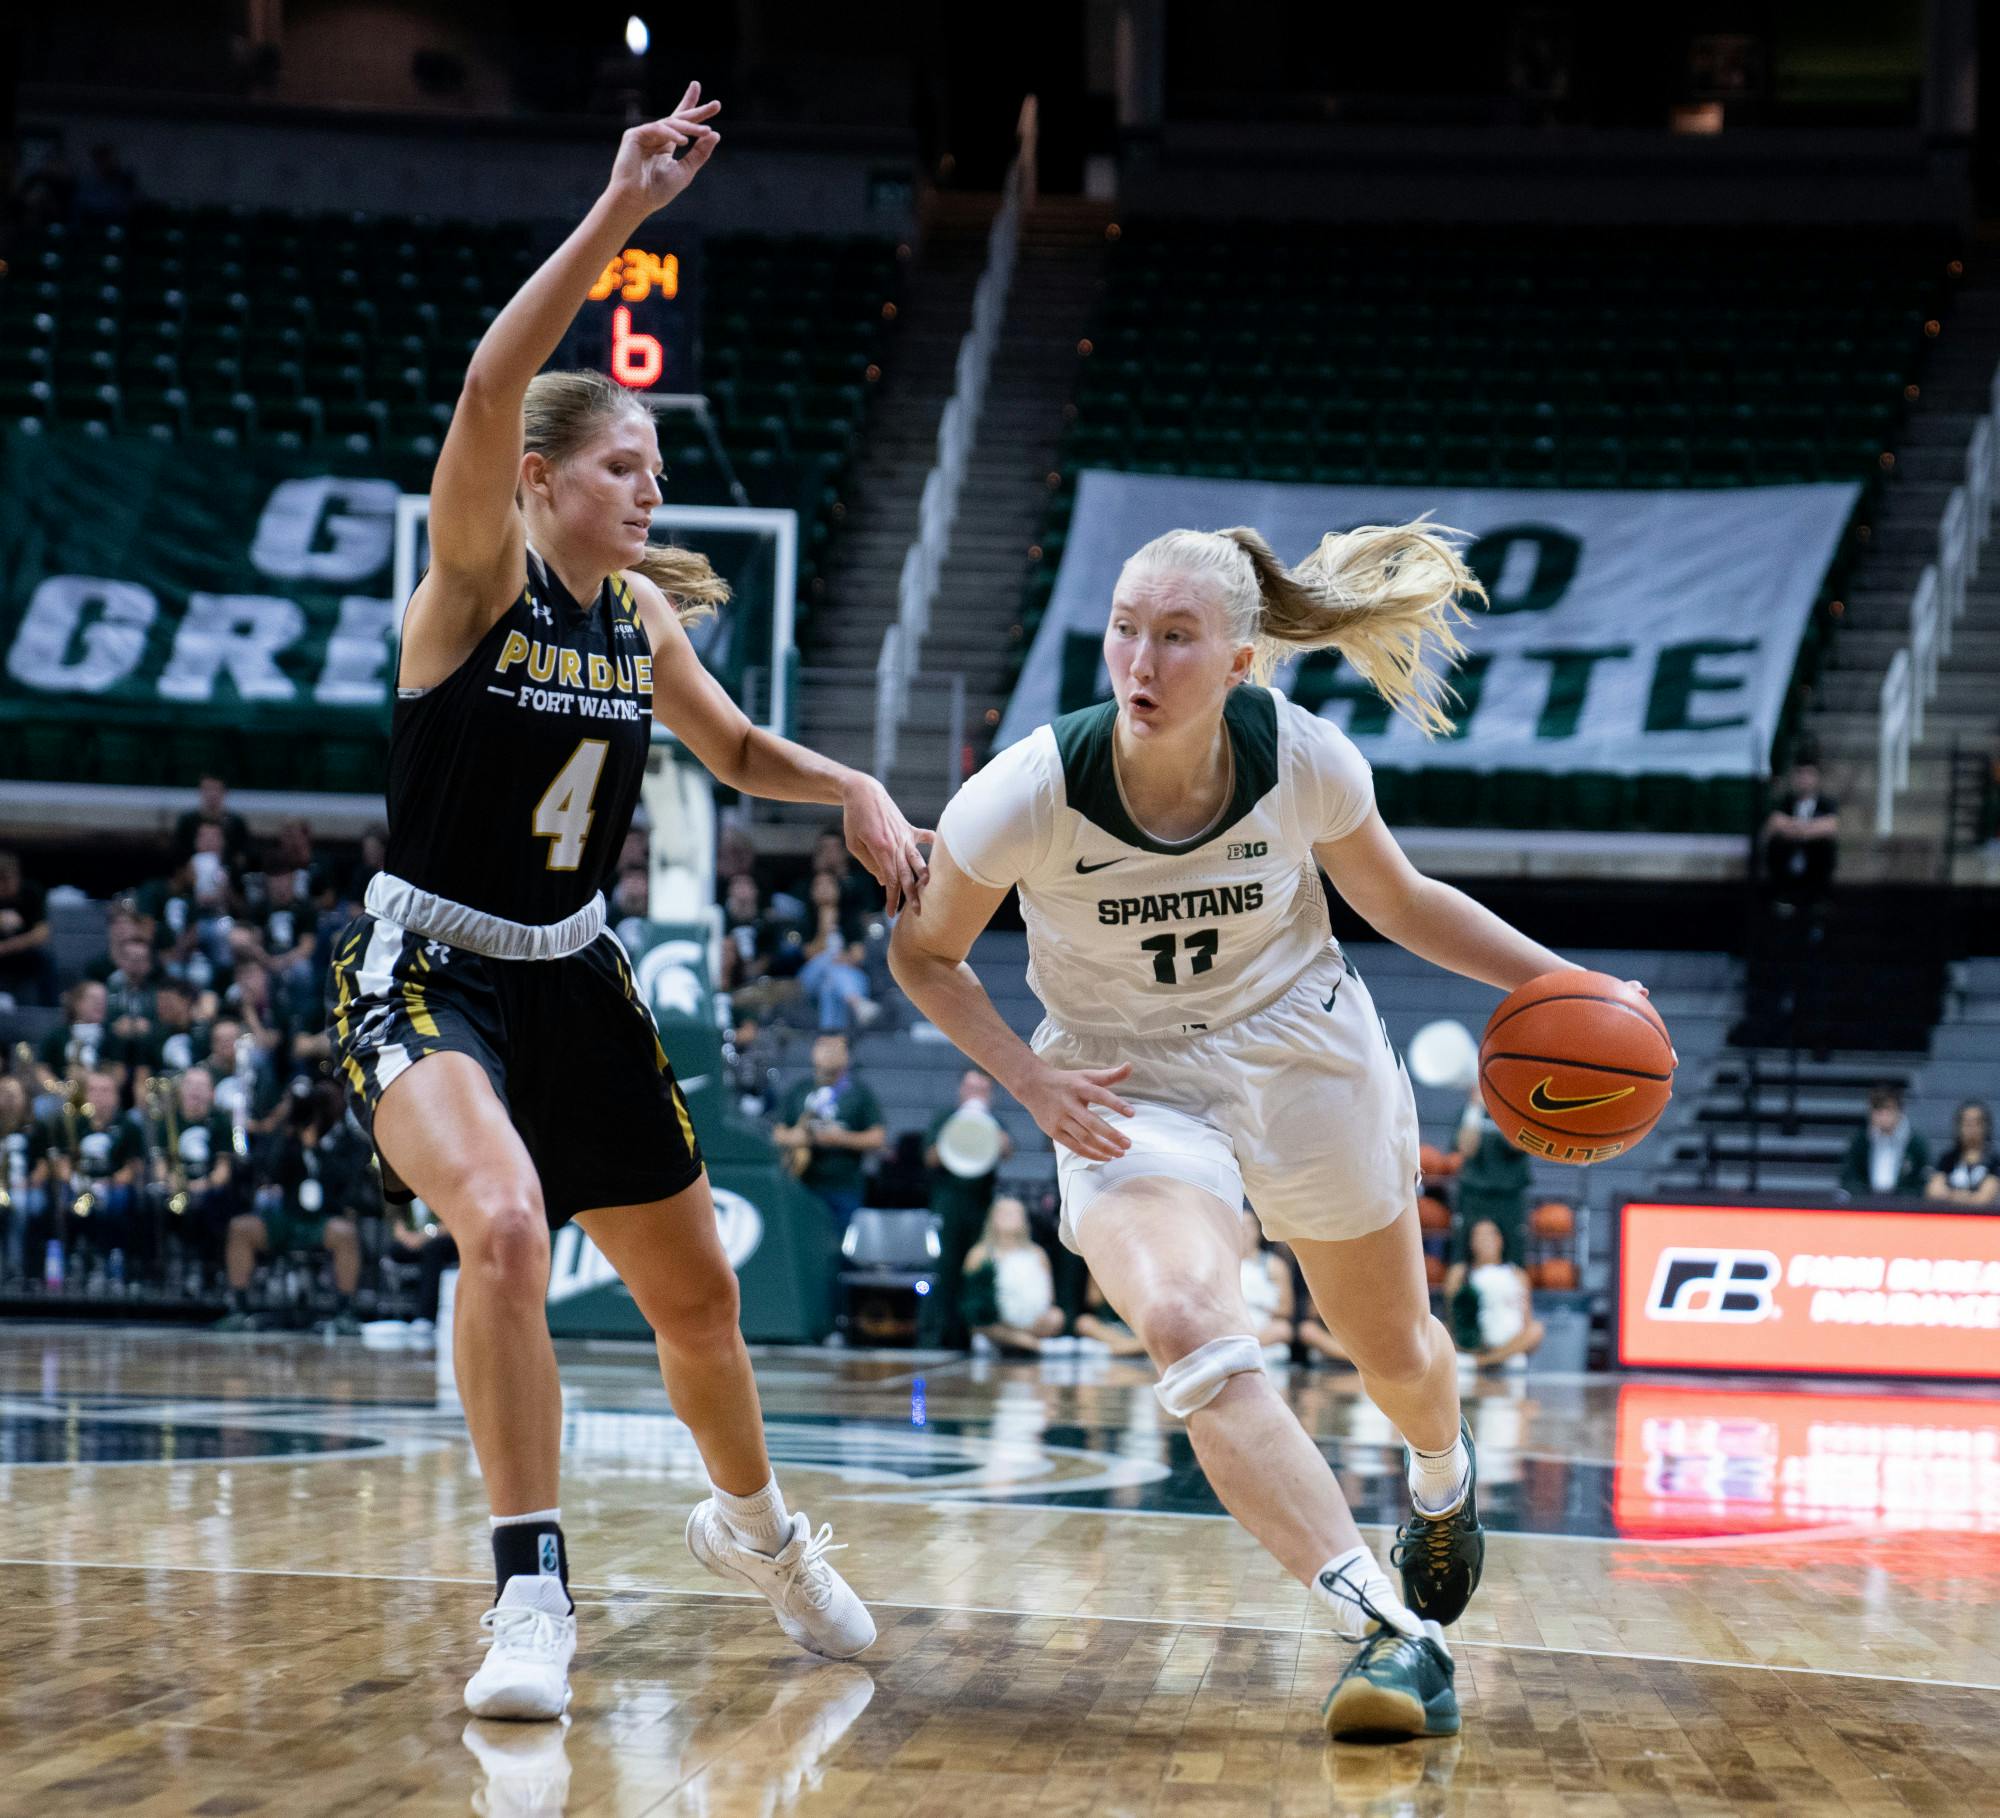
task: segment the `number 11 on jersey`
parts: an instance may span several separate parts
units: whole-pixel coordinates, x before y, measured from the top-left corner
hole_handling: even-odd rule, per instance
[[[580,863],[593,815],[592,803],[610,745],[607,740],[582,739],[537,804],[531,820],[532,834],[552,841],[545,866],[552,871],[574,871]]]
[[[1159,935],[1140,942],[1140,949],[1152,955],[1156,982],[1169,985],[1179,983],[1175,964],[1177,949],[1183,947],[1190,961],[1189,977],[1211,970],[1219,947],[1219,930],[1207,929],[1189,933],[1183,941],[1172,934]]]

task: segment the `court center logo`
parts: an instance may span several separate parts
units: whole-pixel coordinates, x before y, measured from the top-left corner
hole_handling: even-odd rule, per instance
[[[1769,1250],[1699,1248],[1670,1246],[1660,1254],[1645,1308],[1650,1318],[1721,1323],[1755,1323],[1776,1315],[1774,1292],[1780,1277],[1779,1259]]]

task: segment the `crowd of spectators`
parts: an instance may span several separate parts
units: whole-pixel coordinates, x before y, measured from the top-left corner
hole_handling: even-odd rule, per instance
[[[39,1042],[17,1044],[0,1079],[0,1190],[4,1190],[4,1272],[13,1291],[156,1289],[227,1300],[229,1324],[257,1324],[251,1291],[259,1261],[281,1265],[301,1306],[322,1306],[331,1330],[356,1330],[364,1228],[380,1236],[383,1207],[371,1148],[349,1117],[333,1067],[323,994],[334,934],[355,912],[385,850],[381,829],[363,839],[358,862],[335,867],[321,856],[304,821],[292,820],[260,847],[229,803],[224,780],[211,776],[175,829],[165,871],[114,897],[104,917],[104,944],[57,999],[47,896],[11,854],[0,853],[0,988],[15,1005],[59,1005]],[[331,1301],[315,1299],[321,1273],[329,1277]]]

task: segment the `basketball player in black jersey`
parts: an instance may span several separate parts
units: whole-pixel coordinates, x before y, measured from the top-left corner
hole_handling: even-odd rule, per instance
[[[787,1633],[811,1651],[845,1658],[875,1638],[869,1614],[824,1558],[831,1535],[785,1507],[765,1448],[758,1395],[738,1326],[738,1298],[692,1126],[620,944],[606,929],[604,895],[632,819],[656,716],[725,784],[753,795],[841,807],[849,846],[885,887],[890,908],[914,900],[926,876],[919,839],[878,784],[753,727],[696,659],[678,616],[727,594],[704,560],[647,543],[661,467],[651,415],[637,399],[596,374],[539,374],[595,280],[644,220],[687,188],[720,141],[694,84],[671,116],[625,133],[607,187],[578,227],[507,305],[475,349],[430,493],[431,563],[403,619],[391,753],[387,866],[338,944],[329,992],[340,1063],[393,1186],[419,1194],[457,1240],[462,1262],[452,1330],[458,1387],[492,1507],[498,1600],[482,1621],[493,1639],[465,1699],[477,1716],[560,1718],[576,1631],[557,1499],[561,1394],[544,1312],[551,1229],[574,1217],[616,1269],[654,1329],[672,1407],[694,1434],[714,1490],[688,1520],[687,1542],[705,1566],[769,1596]]]

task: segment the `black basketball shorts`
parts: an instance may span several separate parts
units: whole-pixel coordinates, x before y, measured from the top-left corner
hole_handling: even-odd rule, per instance
[[[337,1067],[347,1084],[355,1115],[373,1139],[373,1115],[385,1091],[416,1061],[441,1051],[467,1054],[482,1067],[537,1169],[551,1229],[592,1208],[649,1203],[681,1192],[703,1174],[703,1161],[688,1112],[622,946],[608,930],[574,955],[540,960],[500,960],[441,942],[365,913],[338,937],[329,982],[329,1022]],[[382,1156],[385,1193],[406,1200],[411,1196]]]

